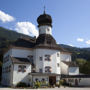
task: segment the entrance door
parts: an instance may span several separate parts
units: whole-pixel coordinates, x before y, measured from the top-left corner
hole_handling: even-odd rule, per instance
[[[75,79],[75,85],[78,86],[78,81],[79,80]]]
[[[56,84],[56,76],[49,76],[49,84],[52,86]]]

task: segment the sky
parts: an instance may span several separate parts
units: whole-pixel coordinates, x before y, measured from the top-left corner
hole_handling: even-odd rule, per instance
[[[46,13],[51,15],[53,21],[52,26],[53,24],[52,30],[53,36],[56,40],[58,44],[65,44],[69,45],[73,47],[90,47],[90,0],[0,0],[0,26],[17,32],[29,35],[30,36],[38,36],[37,17],[41,14],[43,14],[44,6],[45,4],[46,9]]]

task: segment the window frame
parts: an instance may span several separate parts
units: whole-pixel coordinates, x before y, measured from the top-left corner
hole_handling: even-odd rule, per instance
[[[41,61],[43,61],[43,57],[40,56],[39,59]]]
[[[57,57],[60,57],[60,55],[61,54],[57,53]]]
[[[47,73],[51,73],[52,72],[51,68],[52,69],[50,66],[46,66],[45,69],[46,74]]]
[[[60,67],[60,65],[61,64],[57,63],[57,67]]]
[[[45,56],[45,61],[51,61],[51,55],[47,54]]]
[[[39,71],[41,74],[43,72],[42,68],[40,68]]]
[[[18,65],[18,72],[26,72],[26,65]]]

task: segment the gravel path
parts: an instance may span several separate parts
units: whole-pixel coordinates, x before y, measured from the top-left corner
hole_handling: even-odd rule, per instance
[[[71,88],[65,87],[67,88],[60,87],[62,88],[52,88],[40,89],[18,89],[6,88],[0,88],[0,90],[90,90],[90,88]]]

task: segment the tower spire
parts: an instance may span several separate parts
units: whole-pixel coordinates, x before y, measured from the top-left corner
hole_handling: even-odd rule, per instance
[[[46,7],[44,5],[44,15],[46,12]]]

